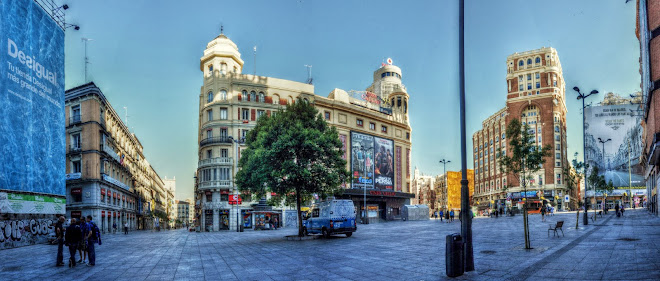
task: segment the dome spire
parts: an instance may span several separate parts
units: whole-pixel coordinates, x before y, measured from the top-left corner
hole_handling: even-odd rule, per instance
[[[225,34],[223,33],[224,27],[221,23],[221,29],[220,27],[221,34]]]

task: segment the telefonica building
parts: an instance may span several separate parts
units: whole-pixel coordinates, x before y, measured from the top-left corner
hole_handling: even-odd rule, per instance
[[[241,227],[245,229],[267,228],[264,222],[270,219],[283,226],[296,227],[296,212],[283,207],[277,209],[241,198],[234,183],[234,177],[242,150],[246,148],[243,141],[248,132],[256,126],[258,118],[275,114],[289,104],[300,98],[312,103],[329,124],[336,127],[344,147],[344,157],[351,175],[351,182],[346,183],[342,197],[353,200],[357,210],[364,210],[364,194],[366,193],[366,212],[369,222],[400,219],[401,206],[409,203],[414,196],[410,191],[410,175],[411,129],[408,116],[408,93],[402,82],[401,69],[393,64],[390,59],[373,73],[373,83],[364,91],[346,91],[339,89],[332,90],[327,97],[315,95],[312,84],[242,73],[244,64],[237,46],[225,34],[221,34],[208,43],[200,62],[203,79],[199,97],[198,165],[195,183],[195,208],[196,224],[203,231],[236,230]]]

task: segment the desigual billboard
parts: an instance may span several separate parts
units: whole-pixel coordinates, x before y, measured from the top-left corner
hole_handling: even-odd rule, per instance
[[[42,8],[32,0],[0,1],[0,153],[1,157],[0,172],[0,189],[60,195],[65,194],[65,136],[64,95],[64,32]]]

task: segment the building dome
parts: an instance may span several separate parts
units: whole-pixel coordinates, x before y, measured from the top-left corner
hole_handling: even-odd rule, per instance
[[[242,59],[241,60],[241,55],[236,44],[225,35],[221,34],[208,43],[203,56],[200,61],[200,70],[203,71],[203,67],[206,62],[211,59],[215,57],[220,57],[229,58],[233,60],[242,67],[244,63]]]

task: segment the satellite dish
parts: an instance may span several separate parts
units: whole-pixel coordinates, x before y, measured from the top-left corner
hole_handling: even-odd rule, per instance
[[[392,59],[391,58],[387,58],[387,63],[390,65],[392,65]]]

